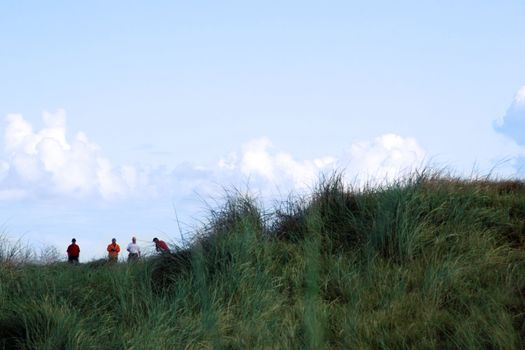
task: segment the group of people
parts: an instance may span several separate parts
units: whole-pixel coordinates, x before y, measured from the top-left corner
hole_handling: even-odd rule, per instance
[[[139,246],[136,241],[136,237],[132,237],[132,241],[128,245],[126,249],[128,253],[128,262],[137,261],[141,256],[141,251]],[[74,237],[67,249],[68,259],[68,263],[79,263],[80,248],[77,244]],[[109,262],[117,262],[121,249],[115,238],[112,238],[111,243],[107,246],[108,258]],[[168,245],[164,241],[159,239],[156,237],[152,239],[155,244],[156,251],[162,253],[169,253],[170,251]]]

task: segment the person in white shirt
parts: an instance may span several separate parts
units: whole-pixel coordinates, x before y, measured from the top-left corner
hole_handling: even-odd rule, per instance
[[[141,252],[140,253],[140,248],[136,243],[136,238],[134,237],[132,237],[132,242],[128,244],[127,248],[128,254],[128,262],[135,261],[136,261],[140,258]]]

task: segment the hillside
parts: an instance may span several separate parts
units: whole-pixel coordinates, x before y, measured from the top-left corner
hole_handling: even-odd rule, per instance
[[[463,180],[447,176],[422,173],[379,188],[352,189],[345,185],[339,175],[322,180],[309,197],[293,197],[271,209],[262,208],[256,200],[241,194],[229,195],[224,206],[210,212],[209,221],[196,234],[191,243],[169,255],[154,257],[129,265],[124,263],[111,265],[98,261],[73,266],[63,263],[41,265],[25,263],[15,256],[0,255],[0,349],[21,349],[311,349],[442,349],[525,348],[525,182],[478,179]]]

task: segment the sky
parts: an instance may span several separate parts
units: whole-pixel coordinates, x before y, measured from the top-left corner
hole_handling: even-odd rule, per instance
[[[266,201],[277,200],[291,191],[308,191],[322,173],[343,169],[349,182],[391,179],[423,166],[446,168],[457,175],[491,175],[501,178],[525,178],[525,2],[516,0],[488,1],[248,1],[24,1],[6,0],[0,6],[0,222],[4,234],[39,247],[54,246],[62,253],[73,236],[81,246],[81,261],[102,257],[111,238],[115,237],[124,247],[135,234],[144,248],[149,250],[154,236],[176,243],[186,234],[205,220],[207,208],[219,205],[226,188],[248,189]]]

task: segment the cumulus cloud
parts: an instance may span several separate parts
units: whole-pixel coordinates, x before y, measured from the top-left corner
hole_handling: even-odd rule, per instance
[[[269,184],[280,185],[287,188],[303,189],[311,185],[322,171],[334,165],[337,160],[333,157],[326,157],[310,160],[297,160],[289,153],[277,150],[268,138],[259,138],[250,141],[243,145],[240,152],[232,152],[225,158],[220,160],[218,164],[219,168],[228,171],[238,171],[246,178],[250,178],[252,182],[260,185]]]
[[[523,86],[517,92],[511,105],[504,116],[495,122],[494,129],[515,142],[519,147],[515,154],[511,155],[511,162],[517,174],[524,176],[525,174],[525,86]]]
[[[219,167],[229,171],[239,170],[245,177],[254,177],[259,185],[263,181],[291,189],[303,189],[311,187],[322,173],[330,172],[336,169],[344,171],[349,180],[361,179],[362,183],[374,180],[381,181],[390,180],[400,175],[405,171],[410,171],[423,164],[426,154],[425,150],[412,138],[406,138],[393,134],[387,134],[370,141],[354,142],[347,151],[338,157],[334,156],[327,156],[311,160],[297,160],[289,153],[276,150],[270,140],[266,138],[255,139],[247,143],[242,147],[240,152],[234,152],[219,161]]]
[[[4,137],[4,151],[5,159],[0,162],[0,179],[2,179],[4,195],[0,195],[0,198],[22,197],[21,192],[5,186],[18,186],[23,185],[28,189],[24,193],[28,192],[47,195],[89,196],[98,195],[106,199],[112,199],[132,194],[144,181],[145,177],[132,167],[116,167],[106,158],[102,155],[100,147],[90,141],[84,133],[79,132],[72,138],[68,138],[66,127],[66,114],[62,109],[55,113],[43,113],[44,128],[38,131],[33,130],[33,126],[18,114],[11,114],[7,116]]]
[[[363,181],[379,182],[392,180],[406,172],[409,172],[423,165],[426,155],[425,151],[414,138],[406,138],[393,134],[386,134],[369,141],[357,142],[353,143],[345,156],[344,167],[348,169],[349,175],[356,177]]]
[[[384,180],[398,176],[402,171],[421,165],[426,153],[414,139],[388,134],[369,141],[354,142],[346,152],[337,156],[329,155],[313,159],[297,159],[290,153],[276,148],[268,138],[253,139],[207,168],[190,163],[182,163],[173,168],[165,167],[153,168],[115,165],[103,155],[101,147],[89,140],[88,136],[80,131],[72,137],[68,135],[66,114],[62,109],[55,113],[43,113],[44,128],[35,131],[33,126],[19,114],[7,115],[4,139],[4,156],[0,161],[0,200],[15,200],[30,197],[99,197],[105,200],[119,199],[132,197],[143,198],[174,196],[188,199],[200,195],[207,196],[216,194],[231,185],[248,187],[261,193],[270,194],[275,190],[283,191],[307,189],[314,185],[321,173],[328,173],[336,169],[343,170],[353,181],[357,175],[369,181],[371,176]]]
[[[502,119],[498,120],[495,125],[495,129],[499,132],[514,140],[518,144],[525,147],[525,86],[523,86],[518,91],[511,105]]]

